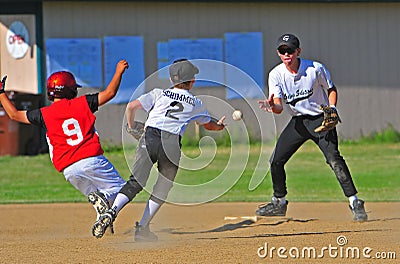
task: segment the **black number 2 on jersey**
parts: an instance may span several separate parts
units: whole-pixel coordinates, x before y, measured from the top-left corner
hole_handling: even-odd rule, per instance
[[[166,112],[165,116],[176,120],[178,120],[180,119],[173,114],[175,113],[182,112],[184,108],[183,104],[179,102],[175,101],[173,101],[170,105],[170,106],[175,108],[171,109],[170,109]]]

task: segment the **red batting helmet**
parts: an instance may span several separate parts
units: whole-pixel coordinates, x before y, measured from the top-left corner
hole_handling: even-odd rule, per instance
[[[72,99],[77,96],[77,88],[82,86],[77,84],[73,74],[67,71],[60,71],[52,74],[48,77],[47,82],[47,90],[48,100],[52,101],[56,98],[61,98]]]

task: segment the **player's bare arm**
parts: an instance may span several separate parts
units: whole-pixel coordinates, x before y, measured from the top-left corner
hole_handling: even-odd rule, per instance
[[[27,119],[26,112],[28,112],[24,110],[24,111],[17,110],[13,104],[11,103],[6,94],[2,93],[4,94],[0,94],[0,100],[2,105],[10,119],[16,121],[23,123],[30,124],[29,120]]]
[[[329,105],[332,106],[336,106],[338,97],[337,94],[337,90],[335,86],[329,89],[328,90],[328,97]]]
[[[211,118],[211,121],[209,123],[203,124],[203,127],[208,130],[214,130],[216,131],[224,129],[225,126],[224,123],[223,123],[226,117],[224,116],[220,119],[218,120],[214,118]]]
[[[283,111],[282,99],[280,98],[276,98],[275,99],[274,94],[271,94],[269,98],[265,100],[260,100],[258,101],[259,105],[260,108],[267,112],[269,112],[279,114]]]
[[[1,81],[0,94],[0,102],[10,119],[16,121],[23,123],[30,124],[30,123],[26,115],[26,111],[21,111],[17,110],[13,104],[11,102],[8,97],[5,93],[5,85],[7,77],[5,75]]]
[[[140,101],[139,100],[135,100],[128,103],[126,109],[126,113],[125,111],[127,121],[127,125],[129,128],[133,128],[134,121],[135,117],[135,114],[138,109],[143,109],[143,107]]]
[[[100,106],[106,103],[113,98],[116,94],[119,88],[122,78],[122,76],[125,71],[125,70],[129,68],[129,64],[126,60],[122,60],[117,63],[115,74],[105,90],[99,93],[98,98],[98,102],[99,106]]]

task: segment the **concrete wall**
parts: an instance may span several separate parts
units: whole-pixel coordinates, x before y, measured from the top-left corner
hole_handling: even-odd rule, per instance
[[[238,3],[171,3],[149,2],[108,2],[44,2],[43,7],[44,38],[99,37],[121,35],[143,35],[145,43],[145,53],[146,77],[157,70],[157,54],[156,43],[171,38],[188,38],[223,37],[224,32],[263,31],[265,69],[266,73],[279,62],[274,46],[276,38],[287,31],[299,35],[302,48],[302,57],[320,61],[327,66],[339,91],[339,110],[343,122],[338,128],[341,138],[354,138],[384,129],[389,124],[400,130],[399,100],[400,96],[400,77],[398,65],[400,54],[397,49],[400,41],[400,3]],[[106,105],[98,113],[98,129],[104,139],[117,144],[121,141],[121,131],[116,129],[121,126],[125,105]],[[288,117],[284,114],[276,119],[278,134],[286,122]],[[205,89],[194,93],[206,93],[210,91]]]

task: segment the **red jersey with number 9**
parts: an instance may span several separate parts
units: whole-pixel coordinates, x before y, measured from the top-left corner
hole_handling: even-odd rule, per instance
[[[95,156],[102,155],[104,152],[100,145],[99,138],[94,126],[96,118],[90,109],[85,96],[82,96],[71,100],[63,99],[54,103],[47,107],[42,108],[41,111],[47,130],[46,136],[48,141],[51,160],[56,169],[60,172],[68,166],[82,159]]]

